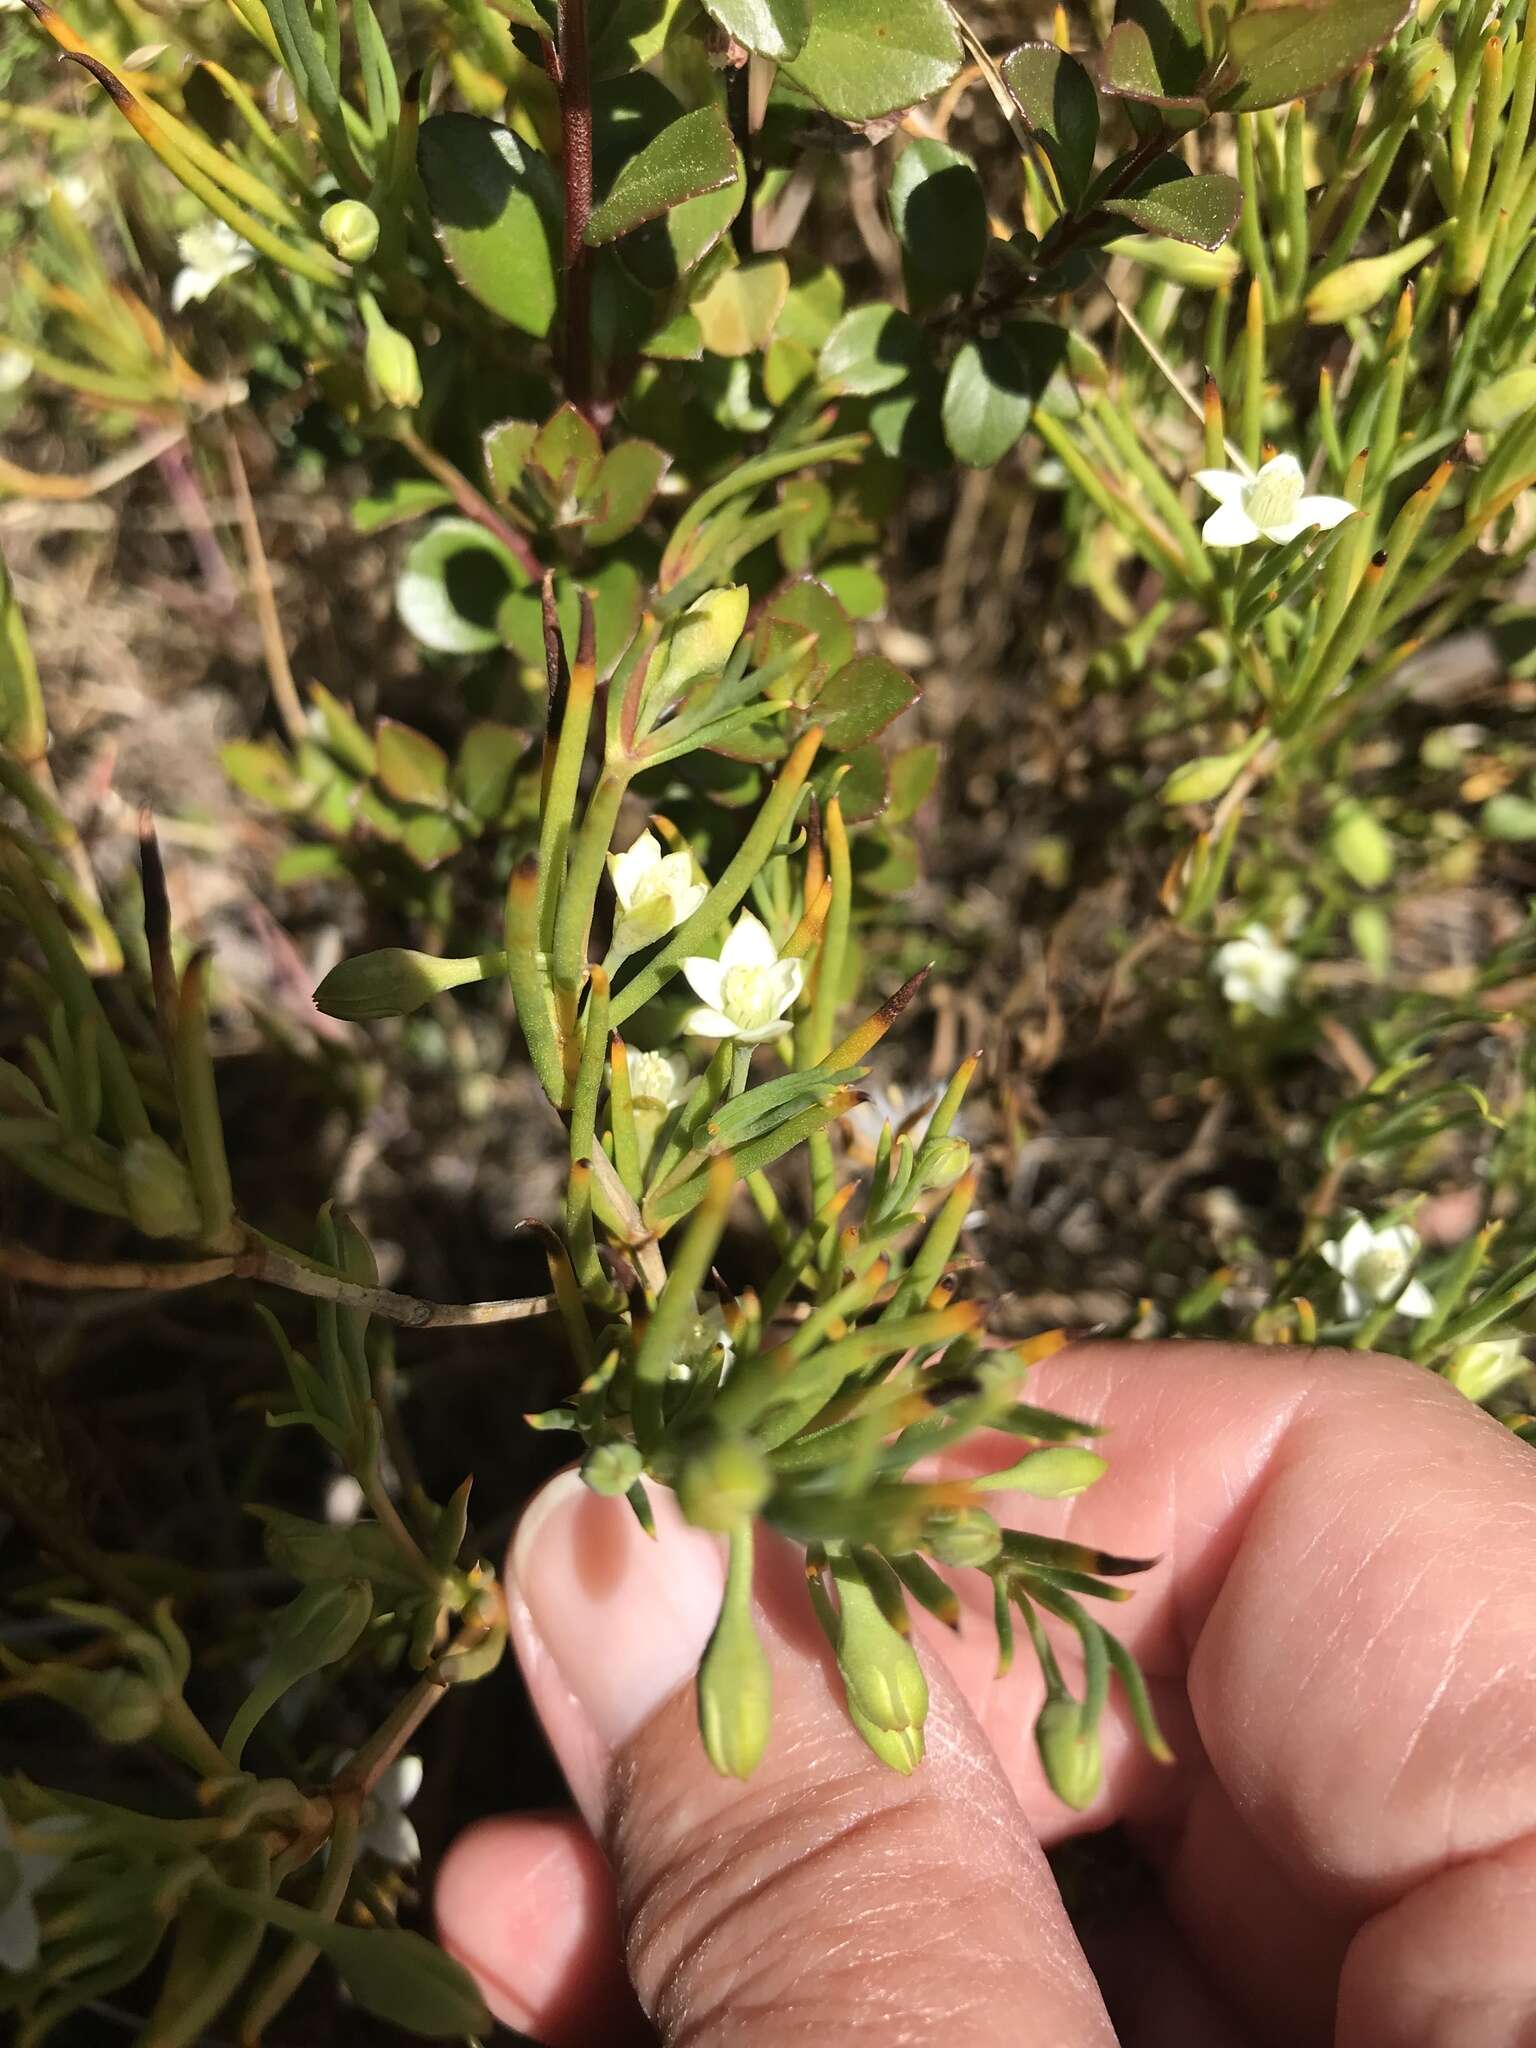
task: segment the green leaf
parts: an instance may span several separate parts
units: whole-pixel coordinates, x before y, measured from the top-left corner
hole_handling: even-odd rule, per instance
[[[857,561],[839,561],[822,564],[818,571],[819,578],[833,594],[851,619],[871,619],[883,617],[888,609],[889,593],[885,580],[879,572],[865,563]]]
[[[258,802],[276,810],[299,808],[304,793],[292,765],[275,739],[268,738],[257,741],[232,741],[220,749],[219,758],[223,770],[235,787]]]
[[[556,506],[572,505],[585,495],[596,479],[603,461],[602,443],[594,427],[573,404],[562,404],[540,430],[531,446],[530,459],[547,481]]]
[[[810,33],[797,57],[782,64],[783,73],[827,111],[847,121],[865,121],[913,105],[946,87],[960,71],[963,51],[952,16],[942,0],[846,0],[816,0]]]
[[[557,305],[558,248],[563,207],[556,176],[547,160],[505,127],[469,114],[451,113],[432,117],[422,125],[418,139],[418,163],[439,240],[451,269],[473,297],[507,322],[538,338],[549,333]]]
[[[1194,94],[1207,67],[1201,27],[1202,0],[1121,0],[1116,9],[1117,19],[1135,24],[1147,40],[1163,89],[1170,95]]]
[[[810,25],[809,0],[706,0],[706,11],[738,43],[760,55],[780,63],[796,57],[805,43]]]
[[[1480,814],[1481,829],[1489,837],[1500,841],[1520,843],[1536,840],[1536,801],[1513,792],[1505,792],[1488,799]]]
[[[258,1678],[230,1724],[221,1748],[237,1769],[249,1737],[266,1713],[301,1679],[340,1660],[351,1650],[371,1618],[373,1603],[372,1589],[366,1581],[353,1579],[323,1583],[307,1589],[273,1619],[273,1648]]]
[[[1069,205],[1079,201],[1091,180],[1099,127],[1098,97],[1088,74],[1076,60],[1053,44],[1034,42],[1022,44],[1003,59],[999,70],[1031,133],[1038,135],[1045,145]]]
[[[1103,92],[1175,111],[1203,110],[1203,102],[1197,97],[1169,85],[1164,78],[1152,40],[1139,22],[1127,20],[1116,24],[1103,49],[1100,66],[1100,85]]]
[[[1105,203],[1104,211],[1125,217],[1145,232],[1179,241],[1211,252],[1221,247],[1235,230],[1242,211],[1242,190],[1236,180],[1223,174],[1216,173],[1174,178],[1142,192]]]
[[[724,270],[690,305],[698,324],[704,349],[718,356],[732,358],[755,355],[767,345],[790,288],[788,264],[780,257],[765,257]]]
[[[505,544],[474,521],[464,518],[440,519],[416,539],[407,553],[396,586],[396,604],[404,624],[421,644],[436,651],[455,654],[486,652],[503,644],[498,622],[508,594],[528,588],[528,577]]]
[[[943,400],[944,436],[958,460],[974,468],[989,468],[1013,447],[1025,431],[1036,401],[1065,349],[1063,331],[1042,323],[1016,323],[1004,327],[995,336],[965,343],[953,361],[946,381]]]
[[[513,419],[495,423],[482,434],[482,454],[493,495],[503,504],[512,497],[529,463],[539,430],[535,422]]]
[[[886,811],[891,796],[886,762],[878,746],[867,743],[847,754],[836,766],[847,769],[836,782],[836,789],[845,822],[849,825],[865,823]]]
[[[890,830],[882,823],[859,835],[853,844],[852,863],[856,883],[878,895],[897,897],[905,895],[917,882],[919,865],[916,847],[906,834]]]
[[[914,816],[935,785],[941,761],[941,752],[937,743],[927,742],[898,753],[889,762],[890,801],[889,816],[892,823],[904,823]]]
[[[605,457],[596,479],[582,507],[587,541],[594,546],[606,545],[631,531],[647,513],[670,459],[662,449],[648,441],[637,439],[620,443]]]
[[[835,751],[852,751],[877,735],[922,695],[917,684],[882,655],[863,655],[847,663],[834,674],[814,701],[814,720],[824,728],[824,746]]]
[[[887,304],[876,304],[858,308],[844,317],[831,332],[821,350],[819,369],[823,379],[845,393],[866,396],[891,390],[904,383],[928,361],[928,346],[921,329],[912,318]]]
[[[431,869],[460,851],[466,842],[463,831],[450,816],[432,812],[419,812],[407,821],[399,842],[406,855],[418,866],[424,869]]]
[[[396,482],[354,502],[351,509],[351,519],[354,530],[361,534],[371,534],[418,517],[452,503],[452,494],[443,486],[424,478],[407,478]]]
[[[604,200],[594,208],[583,237],[590,247],[613,241],[693,198],[730,185],[736,178],[736,153],[729,130],[717,108],[705,107],[683,115],[622,164]]]
[[[1224,103],[1244,112],[1262,109],[1305,96],[1356,68],[1383,47],[1413,12],[1412,0],[1278,0],[1251,0],[1246,12],[1227,30],[1228,55],[1242,75],[1236,98]]]
[[[989,235],[985,197],[973,161],[935,138],[917,138],[902,151],[892,174],[888,197],[892,218],[902,249],[909,301],[920,312],[954,293],[969,295],[980,277]]]
[[[482,721],[472,725],[460,746],[453,770],[454,794],[482,824],[489,825],[504,816],[510,800],[515,772],[525,750],[525,736],[520,731],[495,721]]]
[[[376,774],[386,790],[402,802],[438,808],[446,802],[448,791],[448,760],[442,749],[421,733],[397,721],[381,717],[376,726]]]
[[[821,690],[828,678],[853,658],[856,638],[846,613],[826,585],[816,578],[802,575],[771,594],[754,622],[753,661],[759,667],[786,653],[809,633],[815,635],[815,647],[802,664],[788,671],[775,687],[775,694],[805,702]]]

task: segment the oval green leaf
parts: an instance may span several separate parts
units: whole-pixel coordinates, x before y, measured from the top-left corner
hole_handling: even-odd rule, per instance
[[[1069,205],[1081,198],[1091,179],[1100,123],[1097,93],[1084,67],[1053,43],[1033,42],[1021,45],[1002,60],[1000,72],[1030,132],[1042,138]]]
[[[542,338],[550,331],[557,304],[557,255],[563,206],[558,184],[550,163],[505,127],[469,114],[451,113],[432,117],[422,125],[418,140],[418,165],[444,255],[461,284],[483,305],[526,333]]]
[[[736,177],[736,151],[724,119],[715,107],[705,107],[686,114],[668,126],[619,167],[610,190],[589,218],[584,238],[591,247],[613,241],[691,199],[730,185]]]
[[[937,304],[951,293],[970,294],[980,277],[989,235],[986,201],[973,161],[935,138],[919,137],[904,149],[894,168],[889,189],[889,207],[902,250],[909,301],[917,312]]]
[[[941,0],[816,0],[811,30],[797,57],[782,64],[785,75],[831,114],[850,121],[868,120],[915,104],[946,87],[960,71],[963,52],[952,14]]]

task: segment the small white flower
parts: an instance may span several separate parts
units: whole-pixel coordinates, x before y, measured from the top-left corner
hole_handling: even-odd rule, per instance
[[[17,1845],[8,1817],[0,1808],[0,1970],[18,1973],[32,1969],[38,1961],[41,1934],[34,1896],[66,1861],[68,1857]],[[81,1824],[74,1817],[62,1816],[26,1824],[27,1836],[66,1834]]]
[[[619,907],[613,935],[612,952],[619,959],[658,940],[676,928],[700,906],[708,892],[707,883],[695,880],[692,855],[685,850],[664,855],[656,837],[647,829],[625,852],[609,856],[609,869]]]
[[[28,381],[32,373],[32,361],[30,355],[19,349],[0,349],[0,395],[9,395],[21,389]]]
[[[1322,1257],[1340,1276],[1340,1301],[1344,1317],[1354,1320],[1370,1308],[1392,1300],[1396,1311],[1414,1320],[1431,1314],[1435,1304],[1427,1288],[1418,1279],[1407,1279],[1422,1246],[1417,1232],[1407,1223],[1374,1228],[1362,1218],[1354,1219],[1340,1238],[1321,1247]]]
[[[803,984],[803,965],[798,959],[780,960],[766,927],[751,913],[744,911],[725,941],[718,960],[695,956],[684,959],[683,972],[704,1006],[689,1013],[684,1028],[701,1036],[753,1045],[779,1036],[792,1028],[784,1014],[799,997]]]
[[[405,1812],[419,1791],[423,1776],[422,1760],[411,1754],[402,1754],[379,1780],[365,1803],[358,1844],[394,1867],[405,1868],[419,1863],[421,1852],[417,1831]]]
[[[173,311],[181,312],[189,303],[205,301],[224,281],[250,267],[257,260],[254,248],[225,223],[216,219],[190,227],[178,236],[177,246],[183,266],[172,283],[171,300]]]
[[[1224,997],[1233,1005],[1246,1005],[1269,1016],[1281,1015],[1300,964],[1296,955],[1278,943],[1264,926],[1251,923],[1237,937],[1218,948],[1212,959],[1213,971],[1219,976]]]
[[[56,188],[59,197],[70,212],[86,216],[93,208],[100,195],[101,188],[99,178],[92,172],[81,171],[66,174],[59,179]]]
[[[1280,453],[1264,464],[1255,476],[1227,470],[1199,470],[1194,478],[1218,503],[1218,509],[1206,519],[1201,537],[1211,547],[1239,547],[1261,539],[1274,543],[1287,543],[1312,528],[1332,529],[1358,509],[1346,499],[1324,495],[1303,495],[1303,472],[1296,456]]]
[[[628,1072],[632,1099],[637,1113],[663,1116],[679,1105],[687,1093],[690,1077],[688,1061],[682,1054],[638,1050],[630,1046],[627,1050]]]
[[[365,1505],[365,1496],[362,1486],[351,1474],[344,1473],[333,1476],[327,1485],[324,1497],[324,1516],[327,1523],[333,1527],[348,1528],[356,1525]]]

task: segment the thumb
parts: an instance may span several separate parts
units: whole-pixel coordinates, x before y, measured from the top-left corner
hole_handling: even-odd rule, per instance
[[[1040,1850],[978,1724],[936,1657],[926,1657],[931,1694],[926,1760],[907,1778],[880,1764],[851,1727],[835,1665],[810,1609],[799,1555],[777,1538],[760,1541],[755,1590],[758,1624],[774,1683],[773,1731],[762,1764],[745,1784],[716,1776],[700,1743],[692,1679],[721,1605],[725,1560],[718,1540],[683,1523],[670,1493],[653,1493],[657,1536],[646,1536],[625,1500],[596,1497],[572,1471],[554,1480],[530,1506],[513,1546],[507,1581],[514,1642],[537,1709],[584,1817],[611,1861],[631,1980],[665,2042],[763,2048],[814,2038],[969,2044],[1112,2044],[1113,2034]]]

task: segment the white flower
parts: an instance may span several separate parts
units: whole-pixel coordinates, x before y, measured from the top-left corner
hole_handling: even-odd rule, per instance
[[[0,395],[8,395],[22,388],[28,381],[32,373],[32,361],[29,354],[19,349],[0,349]]]
[[[627,1050],[627,1064],[632,1099],[638,1113],[654,1115],[664,1115],[683,1102],[690,1079],[688,1060],[682,1054],[638,1050],[630,1046]]]
[[[1278,943],[1264,926],[1252,923],[1214,953],[1212,969],[1220,977],[1222,992],[1231,1005],[1247,1005],[1269,1016],[1281,1015],[1300,963],[1296,955]]]
[[[0,1970],[19,1973],[35,1967],[39,1956],[40,1928],[34,1900],[35,1895],[67,1860],[66,1856],[17,1846],[7,1815],[0,1808]],[[81,1824],[75,1817],[63,1816],[26,1824],[28,1837],[67,1833]]]
[[[1199,470],[1194,478],[1218,503],[1218,509],[1206,519],[1201,537],[1211,547],[1239,547],[1260,539],[1276,543],[1289,542],[1311,528],[1332,529],[1358,509],[1346,499],[1323,495],[1303,495],[1303,471],[1295,456],[1281,453],[1266,463],[1252,478],[1238,471]]]
[[[1475,1341],[1461,1345],[1444,1369],[1446,1378],[1473,1402],[1483,1402],[1529,1369],[1519,1335]]]
[[[179,235],[177,245],[183,266],[172,283],[171,302],[173,310],[179,312],[190,303],[206,300],[221,283],[251,266],[255,260],[254,248],[225,223],[217,219],[196,225]]]
[[[324,1498],[324,1514],[326,1522],[332,1527],[347,1528],[356,1525],[365,1505],[365,1494],[360,1484],[351,1474],[343,1473],[332,1477],[326,1486]]]
[[[686,850],[664,855],[656,837],[647,829],[625,852],[609,857],[609,869],[620,911],[615,923],[611,953],[619,959],[662,938],[686,920],[701,905],[709,890],[706,883],[695,880],[692,855]]]
[[[695,956],[684,959],[683,972],[704,1006],[689,1013],[684,1028],[702,1036],[754,1045],[781,1035],[791,1028],[784,1014],[801,994],[804,967],[798,959],[780,960],[767,930],[752,913],[744,911],[725,941],[718,960]]]
[[[404,1868],[419,1863],[421,1852],[416,1830],[405,1811],[420,1789],[424,1772],[420,1758],[404,1753],[380,1778],[365,1804],[358,1845],[395,1867]]]
[[[1357,1319],[1369,1308],[1392,1300],[1396,1311],[1414,1320],[1431,1314],[1435,1304],[1427,1288],[1417,1279],[1407,1279],[1422,1245],[1416,1231],[1407,1223],[1374,1228],[1362,1218],[1355,1218],[1341,1238],[1322,1246],[1322,1258],[1340,1275],[1340,1301],[1345,1318]]]

